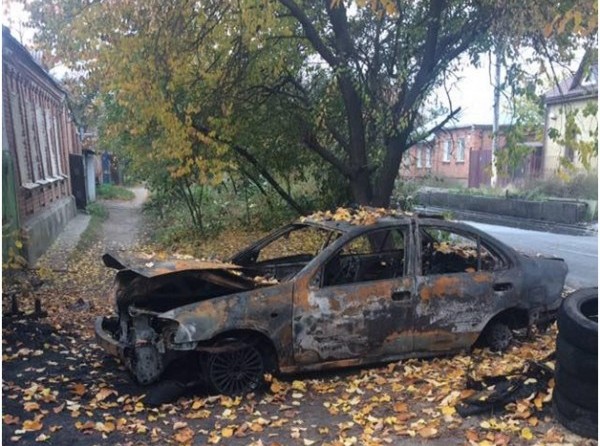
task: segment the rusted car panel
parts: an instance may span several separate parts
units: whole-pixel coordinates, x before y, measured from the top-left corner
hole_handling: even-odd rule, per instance
[[[251,372],[273,369],[285,372],[322,369],[455,352],[470,348],[490,326],[525,327],[551,319],[559,304],[567,268],[561,259],[527,258],[484,233],[463,224],[394,213],[355,213],[338,210],[337,214],[318,215],[280,229],[234,256],[229,263],[205,262],[188,259],[162,260],[144,259],[140,261],[104,256],[105,264],[118,269],[115,296],[118,317],[99,319],[96,324],[97,340],[109,353],[120,355],[141,384],[156,381],[172,361],[185,357],[200,359],[203,376],[220,392],[235,392],[256,387],[257,377],[243,378]],[[305,232],[314,245],[288,250],[282,257],[265,255],[275,243],[289,243],[292,248]],[[238,364],[223,372],[229,363]]]

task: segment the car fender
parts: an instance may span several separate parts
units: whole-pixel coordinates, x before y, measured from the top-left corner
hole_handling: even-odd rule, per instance
[[[225,332],[245,330],[260,332],[272,341],[275,348],[279,354],[284,354],[286,350],[291,350],[292,338],[291,320],[292,316],[292,306],[293,282],[286,282],[281,284],[259,288],[245,292],[223,296],[190,304],[162,313],[159,317],[177,322],[177,328],[171,341],[174,344],[198,343],[208,341]]]

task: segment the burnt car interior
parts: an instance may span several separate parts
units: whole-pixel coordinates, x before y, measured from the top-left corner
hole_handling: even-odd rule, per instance
[[[405,236],[400,228],[378,230],[356,237],[347,243],[328,261],[323,270],[321,287],[324,287],[376,280],[390,279],[403,276],[405,272]]]
[[[453,273],[483,271],[493,271],[504,268],[505,263],[499,255],[493,253],[489,248],[484,245],[479,237],[460,233],[439,227],[420,227],[421,245],[421,263],[423,275],[429,275]]]
[[[291,279],[319,253],[341,236],[341,232],[308,225],[294,225],[271,240],[266,240],[264,244],[259,244],[251,250],[245,251],[233,258],[232,262],[243,267],[244,274],[250,277],[257,276],[263,276],[280,282]],[[282,257],[281,253],[286,253]]]

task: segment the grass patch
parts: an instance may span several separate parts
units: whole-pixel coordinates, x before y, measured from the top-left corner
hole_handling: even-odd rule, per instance
[[[90,221],[85,231],[82,233],[75,252],[81,252],[87,249],[101,238],[102,224],[108,217],[108,210],[103,205],[96,203],[91,203],[86,207],[86,211],[91,217]]]
[[[131,191],[124,187],[111,184],[102,184],[97,187],[97,193],[100,198],[110,200],[122,200],[127,201],[131,200],[135,198],[135,194]]]

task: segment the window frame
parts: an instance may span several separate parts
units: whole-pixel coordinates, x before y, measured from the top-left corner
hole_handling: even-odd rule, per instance
[[[444,141],[443,162],[446,163],[450,163],[451,159],[452,143],[452,139],[448,139]]]
[[[456,161],[458,163],[464,163],[465,161],[465,149],[466,147],[465,138],[459,138],[457,142]]]
[[[410,225],[397,225],[378,228],[374,228],[369,230],[357,233],[353,236],[344,241],[328,256],[321,263],[316,269],[312,277],[309,281],[310,285],[319,289],[323,289],[332,287],[362,284],[371,282],[401,279],[413,274],[409,270],[409,260],[410,256],[409,252],[410,246],[409,240],[410,234]],[[338,284],[324,285],[325,269],[334,258],[339,255],[344,248],[355,240],[360,237],[367,236],[371,233],[382,231],[387,231],[390,233],[395,230],[401,232],[403,239],[403,245],[402,274],[392,278],[380,279],[376,279]],[[380,253],[391,252],[395,252],[393,251],[380,251]],[[359,255],[375,255],[373,254],[356,254]],[[334,242],[341,241],[339,239]]]
[[[472,232],[466,229],[443,225],[429,224],[419,224],[416,231],[417,237],[417,241],[415,248],[417,251],[417,256],[416,273],[422,277],[435,276],[439,276],[447,274],[461,274],[486,273],[496,273],[500,271],[505,271],[511,268],[513,264],[509,257],[499,249],[484,239],[486,238],[477,232]],[[423,233],[431,237],[425,230],[427,229],[440,230],[456,234],[462,237],[475,241],[477,246],[477,267],[476,271],[470,273],[465,271],[461,272],[448,272],[432,274],[424,274],[423,269]],[[501,262],[501,266],[491,270],[481,270],[481,249],[482,247]]]

